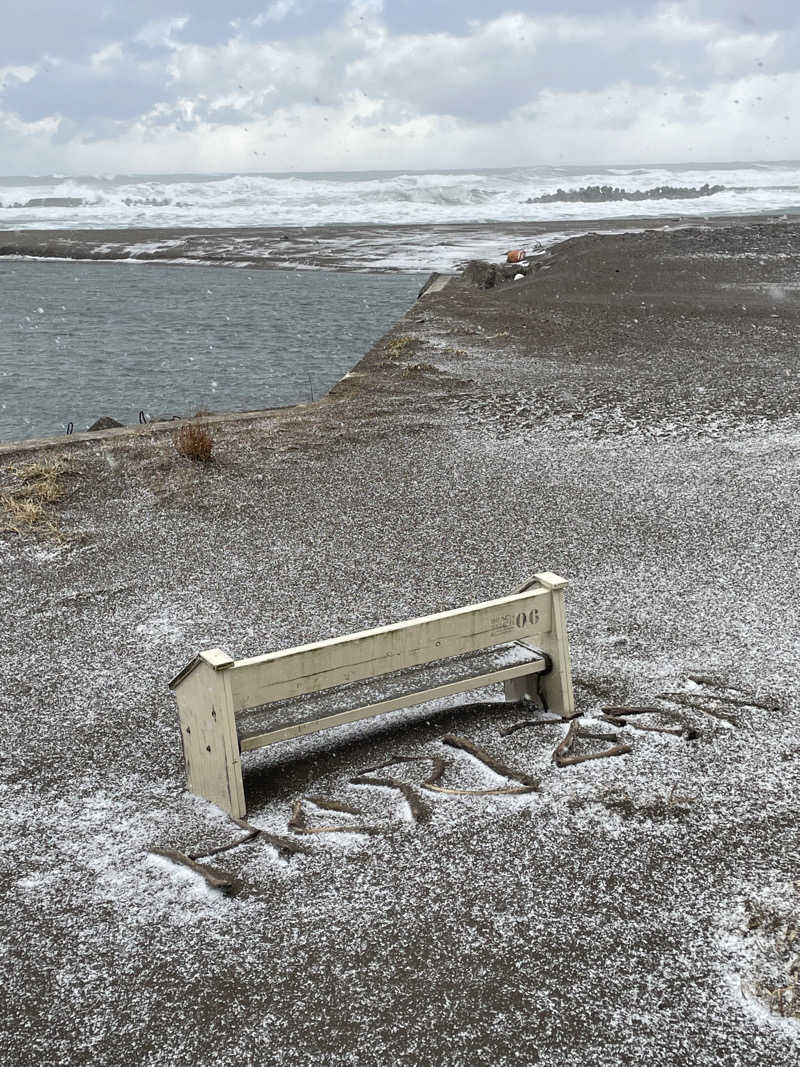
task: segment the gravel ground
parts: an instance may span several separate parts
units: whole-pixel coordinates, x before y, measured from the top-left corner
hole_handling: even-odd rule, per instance
[[[800,445],[797,356],[800,333],[800,227],[781,222],[573,239],[554,248],[527,278],[484,291],[458,281],[423,299],[320,404],[213,425],[216,461],[205,466],[177,457],[169,434],[152,429],[6,457],[0,485],[20,489],[32,462],[63,455],[70,465],[51,513],[57,528],[0,536],[5,647],[0,662],[0,771],[4,1000],[0,1044],[7,1061],[40,1064],[530,1065],[796,1065],[800,1051],[798,979],[800,724],[796,542]],[[340,831],[296,836],[304,851],[291,857],[260,838],[211,860],[244,883],[238,897],[223,897],[190,872],[148,852],[151,845],[200,852],[243,836],[221,812],[184,792],[180,740],[168,680],[198,650],[219,645],[238,658],[505,594],[535,572],[550,569],[569,578],[568,614],[576,693],[584,727],[629,741],[631,753],[558,769],[550,757],[567,729],[559,724],[501,732],[523,716],[491,690],[254,753],[244,760],[250,823],[283,836],[299,799],[309,827],[337,825]],[[516,796],[435,794],[420,787],[434,756],[447,758],[446,784],[469,791],[508,785],[468,753],[442,744],[454,732],[541,782],[541,791]],[[380,772],[411,785],[426,809],[416,820],[400,790],[350,783],[359,771],[399,754],[421,757]],[[659,707],[618,726],[601,718],[606,705]],[[611,742],[581,739],[581,751],[600,751]],[[328,810],[332,799],[358,814]]]

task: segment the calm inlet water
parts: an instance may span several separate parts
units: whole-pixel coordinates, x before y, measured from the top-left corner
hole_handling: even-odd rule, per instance
[[[9,261],[0,261],[0,440],[62,434],[71,420],[77,433],[105,414],[124,422],[136,422],[141,409],[151,416],[194,414],[200,407],[219,412],[259,409],[304,401],[324,394],[412,304],[426,275],[264,271],[221,268]]]

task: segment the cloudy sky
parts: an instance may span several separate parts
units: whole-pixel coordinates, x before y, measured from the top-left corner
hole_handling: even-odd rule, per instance
[[[6,6],[0,25],[0,174],[42,173],[256,171],[504,166],[544,164],[800,159],[800,3],[796,0],[602,0],[138,0],[28,0]]]

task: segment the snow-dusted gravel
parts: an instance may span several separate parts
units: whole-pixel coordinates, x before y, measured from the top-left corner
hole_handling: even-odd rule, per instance
[[[423,299],[320,405],[214,426],[217,462],[204,468],[177,457],[168,433],[148,431],[71,445],[66,499],[54,507],[65,539],[0,536],[2,648],[0,659],[0,872],[3,984],[0,1048],[6,1061],[30,1064],[541,1065],[791,1066],[800,1060],[800,1022],[790,1016],[800,910],[800,657],[797,583],[800,228],[777,225],[577,239],[556,248],[529,279],[486,292],[457,284]],[[503,594],[545,568],[566,575],[576,695],[587,727],[615,732],[600,716],[605,705],[654,705],[662,709],[615,730],[634,746],[630,755],[557,769],[550,756],[567,728],[552,724],[501,734],[521,713],[469,702],[500,698],[497,690],[397,714],[246,756],[245,787],[252,824],[284,835],[296,800],[332,797],[360,810],[357,817],[303,803],[309,824],[371,829],[300,837],[305,852],[288,860],[260,839],[210,860],[245,883],[239,897],[221,898],[191,873],[147,852],[151,844],[200,852],[243,835],[222,813],[184,792],[179,732],[167,681],[197,650],[219,645],[238,658]],[[506,784],[471,756],[440,742],[451,731],[543,781],[538,794],[463,796],[417,791],[433,814],[416,823],[399,791],[350,783],[357,772],[397,754],[448,758],[447,785],[473,790]],[[384,773],[419,787],[431,764],[400,763]],[[695,739],[634,727],[692,728]]]

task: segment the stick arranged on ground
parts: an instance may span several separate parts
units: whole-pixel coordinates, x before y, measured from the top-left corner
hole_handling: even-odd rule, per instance
[[[359,825],[342,825],[336,824],[320,826],[309,826],[301,800],[296,800],[293,805],[292,813],[288,825],[289,829],[294,833],[300,835],[315,835],[331,833],[350,833],[366,835],[372,835],[382,832],[376,828]]]
[[[664,709],[654,706],[634,706],[630,707],[614,706],[606,706],[601,709],[603,714],[612,718],[627,717],[627,716],[654,713],[663,713]]]
[[[620,735],[614,732],[600,731],[594,731],[581,728],[578,732],[578,736],[583,739],[601,740],[616,743],[621,741]],[[614,723],[617,720],[606,720]]]
[[[430,760],[432,757],[424,755],[392,754],[388,758],[377,764],[365,768],[359,772],[359,776],[371,774],[375,772],[400,763],[409,763]]]
[[[586,736],[590,737],[595,736],[591,731],[582,731],[577,718],[571,722],[567,733],[555,750],[552,757],[557,766],[562,767],[575,765],[587,761],[602,758],[612,757],[629,753],[633,750],[631,744],[616,744],[610,748],[599,752],[576,754],[572,754],[571,750],[579,737]]]
[[[448,761],[438,756],[432,757],[433,767],[431,773],[422,783],[423,786],[432,787],[441,780],[448,766]]]
[[[371,777],[366,775],[359,775],[358,777],[351,779],[351,784],[395,789],[401,793],[408,804],[414,822],[425,822],[430,818],[432,809],[417,796],[412,786],[395,778],[388,777],[384,778]]]
[[[603,720],[617,726],[622,726],[641,731],[657,733],[680,737],[686,740],[696,740],[700,735],[699,731],[687,724],[681,725],[676,728],[665,727],[635,722],[629,722],[625,719],[617,716],[613,717],[603,715]]]
[[[741,725],[740,720],[734,715],[710,708],[704,703],[709,694],[680,692],[666,692],[658,695],[658,699],[668,700],[702,712],[716,719],[727,722],[738,729]]]
[[[549,718],[542,718],[522,720],[507,727],[499,731],[500,736],[505,737],[525,728],[532,727],[546,726],[560,724],[569,719],[558,716],[552,716]]]
[[[233,818],[233,822],[242,829],[251,832],[257,832],[261,838],[278,851],[279,855],[285,855],[306,854],[306,849],[291,838],[256,828],[243,819]]]
[[[432,762],[432,768],[430,774],[420,783],[421,787],[429,791],[451,795],[472,796],[505,795],[514,795],[533,792],[538,788],[538,784],[515,787],[507,787],[479,790],[472,790],[446,787],[438,784],[441,780],[451,763],[441,757],[420,754],[419,756],[413,756],[391,757],[378,767],[385,767],[400,762]],[[357,777],[362,778],[374,767],[364,771]]]
[[[562,760],[568,756],[577,738],[578,724],[578,720],[573,720],[570,725],[567,732],[555,749],[552,757],[554,762],[559,766],[563,766]]]
[[[465,737],[449,734],[441,738],[441,742],[451,747],[465,751],[481,762],[495,773],[504,778],[519,782],[523,785],[533,790],[538,789],[540,784],[538,780],[531,777],[525,772],[511,768],[497,759]]]
[[[726,683],[724,679],[719,676],[714,676],[697,673],[691,673],[686,676],[688,680],[700,685],[708,686],[719,689],[735,689],[737,688]]]
[[[289,821],[288,826],[291,831],[296,832],[305,830],[307,823],[301,799],[293,802],[292,810],[292,814]]]
[[[405,755],[394,754],[379,764],[368,767],[359,772],[357,778],[372,774],[375,771],[401,763],[422,762],[431,762],[433,766],[431,773],[422,784],[432,784],[440,780],[444,773],[448,763],[440,757],[423,754],[415,755]]]
[[[195,850],[187,854],[190,859],[195,860],[211,857],[254,842],[259,837],[261,832],[255,829],[247,833],[247,836],[231,843],[202,850]]]
[[[244,820],[234,818],[232,821],[243,830],[247,831],[247,836],[231,843],[202,850],[194,850],[187,854],[191,860],[198,860],[213,856],[262,840],[276,849],[282,858],[288,858],[298,853],[304,853],[305,849],[298,843],[291,838],[271,833],[253,826]]]
[[[504,796],[528,794],[538,791],[539,787],[535,786],[504,787],[495,789],[485,789],[475,790],[446,787],[434,784],[424,784],[421,786],[427,790],[449,795],[480,797],[481,796]]]
[[[189,856],[175,849],[155,847],[148,850],[153,854],[166,858],[173,862],[186,867],[201,877],[212,889],[217,890],[228,896],[233,896],[239,893],[243,887],[243,883],[235,877],[222,871],[197,862]]]
[[[309,795],[305,799],[319,809],[333,811],[346,814],[355,815],[364,815],[361,810],[338,800],[331,798]]]
[[[772,712],[780,710],[780,704],[776,702],[767,703],[744,697],[728,697],[717,694],[703,693],[704,697],[732,705],[732,706],[753,707]],[[730,690],[740,693],[745,692],[740,688],[730,684],[721,679],[699,674],[687,674],[688,680],[697,684],[721,690]]]

